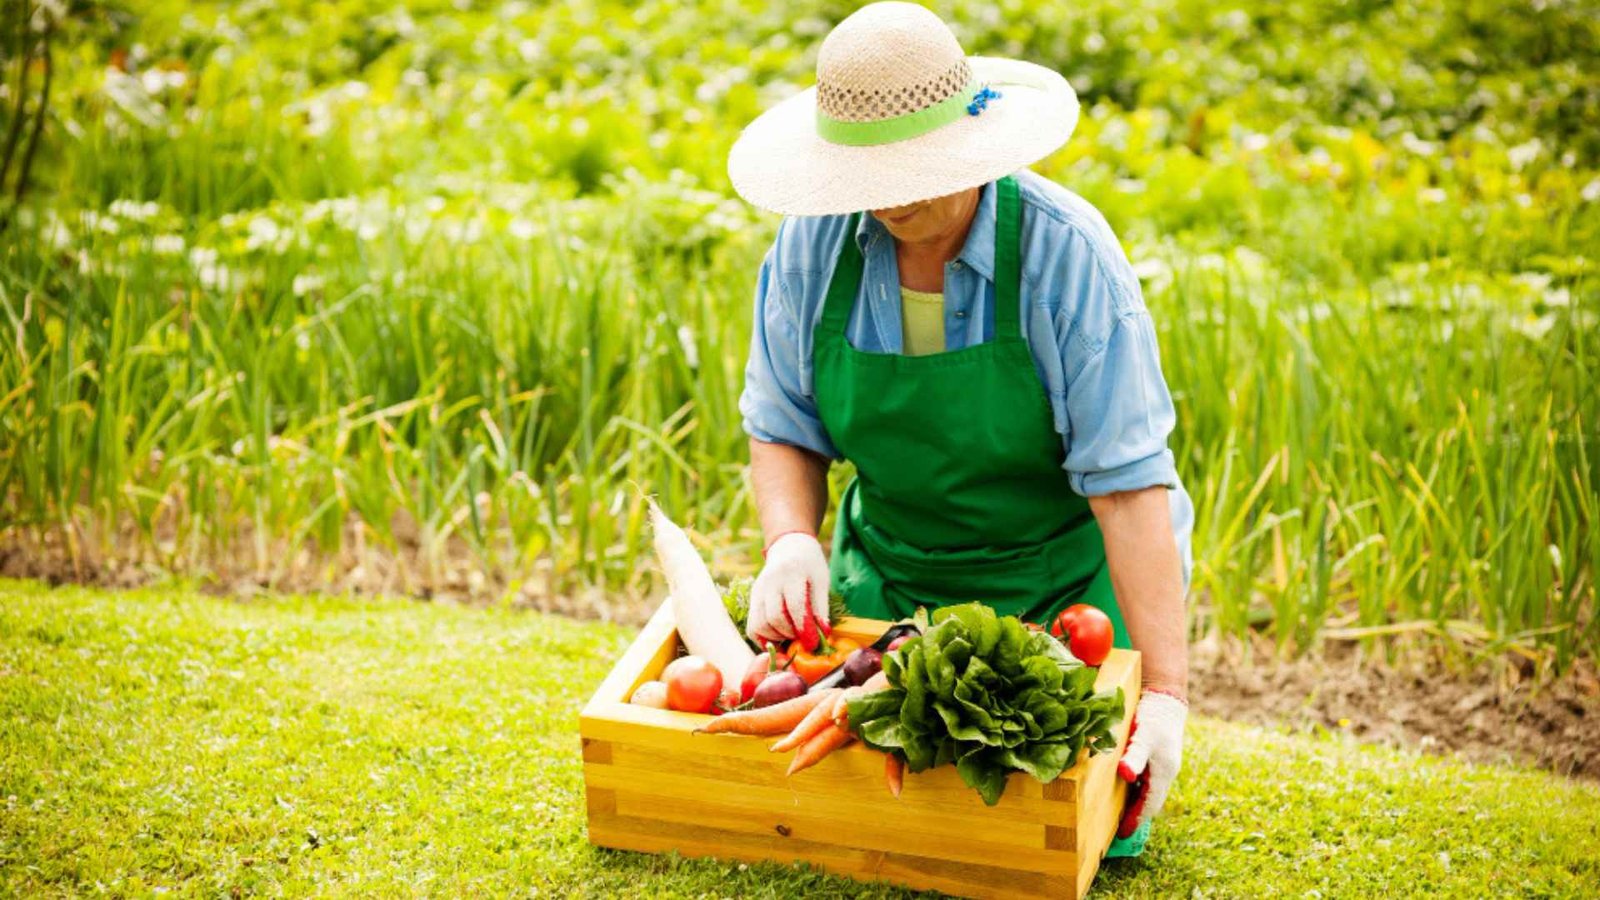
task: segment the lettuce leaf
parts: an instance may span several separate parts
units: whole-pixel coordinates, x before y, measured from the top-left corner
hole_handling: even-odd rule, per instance
[[[1084,666],[1058,641],[1045,634],[1030,631],[1015,617],[998,615],[981,603],[971,603],[935,609],[930,629],[884,657],[883,670],[890,688],[849,701],[848,716],[852,728],[868,746],[902,755],[910,772],[954,763],[961,778],[991,806],[999,801],[1011,771],[1022,771],[1043,782],[1054,780],[1087,750],[1092,754],[1115,749],[1111,728],[1123,718],[1123,691],[1094,692],[1097,670]]]

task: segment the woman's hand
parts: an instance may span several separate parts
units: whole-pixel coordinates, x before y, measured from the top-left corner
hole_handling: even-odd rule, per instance
[[[1120,777],[1129,782],[1136,782],[1140,775],[1148,773],[1142,797],[1129,796],[1130,813],[1137,818],[1119,831],[1119,837],[1125,837],[1139,826],[1152,819],[1161,811],[1170,788],[1181,766],[1183,730],[1187,714],[1187,701],[1167,693],[1148,691],[1143,693],[1135,711],[1131,736],[1118,768]]]
[[[829,567],[818,538],[806,532],[790,532],[777,538],[767,550],[765,564],[752,586],[746,634],[753,640],[774,642],[787,638],[796,638],[808,650],[816,647],[818,630],[829,626],[828,607],[830,576]]]

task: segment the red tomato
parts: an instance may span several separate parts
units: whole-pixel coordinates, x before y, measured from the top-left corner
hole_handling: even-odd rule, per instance
[[[667,683],[668,708],[681,711],[710,714],[722,690],[722,677],[720,671],[703,657],[688,655],[675,660],[667,666],[661,678]]]
[[[1061,612],[1050,629],[1052,634],[1066,642],[1071,653],[1085,664],[1096,667],[1102,664],[1112,648],[1114,637],[1114,629],[1108,616],[1097,608],[1087,604],[1074,604]]]
[[[771,668],[772,654],[767,651],[756,656],[752,661],[743,677],[740,690],[739,703],[746,702],[752,698],[757,687],[768,674]]]
[[[719,715],[735,708],[742,702],[738,691],[730,687],[721,691],[713,707],[712,713]]]

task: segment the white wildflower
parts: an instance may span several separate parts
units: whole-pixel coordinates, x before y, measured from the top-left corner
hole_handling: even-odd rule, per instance
[[[1581,190],[1580,195],[1583,201],[1592,203],[1600,200],[1600,178],[1596,178],[1587,183]]]
[[[186,73],[180,70],[147,69],[139,76],[139,80],[146,92],[152,95],[160,94],[170,89],[175,89],[183,87],[187,80]]]
[[[518,240],[530,240],[537,234],[536,224],[526,219],[518,217],[511,220],[508,227],[509,233]]]
[[[677,328],[677,338],[683,350],[687,364],[690,369],[698,369],[699,365],[698,350],[693,329],[685,323]]]
[[[1538,138],[1533,138],[1525,143],[1509,148],[1507,152],[1508,160],[1514,170],[1521,170],[1538,157],[1543,149],[1542,141]]]
[[[1513,319],[1511,324],[1514,329],[1534,340],[1542,340],[1552,329],[1556,323],[1556,315],[1547,313],[1539,316],[1527,315]]]
[[[247,226],[248,233],[246,243],[246,250],[255,250],[265,248],[280,248],[280,239],[282,235],[282,230],[275,221],[265,215],[257,215],[250,220]]]
[[[215,290],[226,290],[234,284],[234,273],[226,266],[219,264],[200,266],[198,273],[200,282],[204,287]]]
[[[102,215],[92,210],[86,210],[81,213],[81,222],[87,230],[97,230],[107,234],[117,234],[120,229],[120,223],[110,215]]]
[[[1440,204],[1446,201],[1447,195],[1443,189],[1432,187],[1421,191],[1419,196],[1425,202],[1431,204]]]
[[[175,234],[160,234],[152,237],[150,243],[152,253],[165,256],[174,256],[182,254],[186,248],[186,242],[182,235]]]
[[[1438,147],[1436,143],[1423,140],[1419,138],[1412,132],[1407,132],[1400,137],[1400,143],[1405,150],[1415,155],[1422,156],[1431,156],[1437,152]]]
[[[1527,288],[1530,292],[1537,293],[1544,292],[1549,286],[1553,279],[1552,274],[1545,272],[1521,272],[1512,277],[1512,282]]]
[[[292,282],[292,291],[295,296],[302,297],[322,289],[324,285],[324,280],[322,276],[310,273],[303,273],[295,276]]]
[[[160,204],[152,200],[142,203],[127,199],[119,199],[112,202],[108,208],[108,212],[112,215],[130,221],[147,221],[160,213]]]

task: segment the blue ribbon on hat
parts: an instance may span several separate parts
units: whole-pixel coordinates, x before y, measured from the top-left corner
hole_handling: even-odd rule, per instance
[[[987,105],[988,100],[1001,98],[1002,94],[985,85],[978,93],[974,95],[972,100],[967,106],[968,115],[978,115]]]

